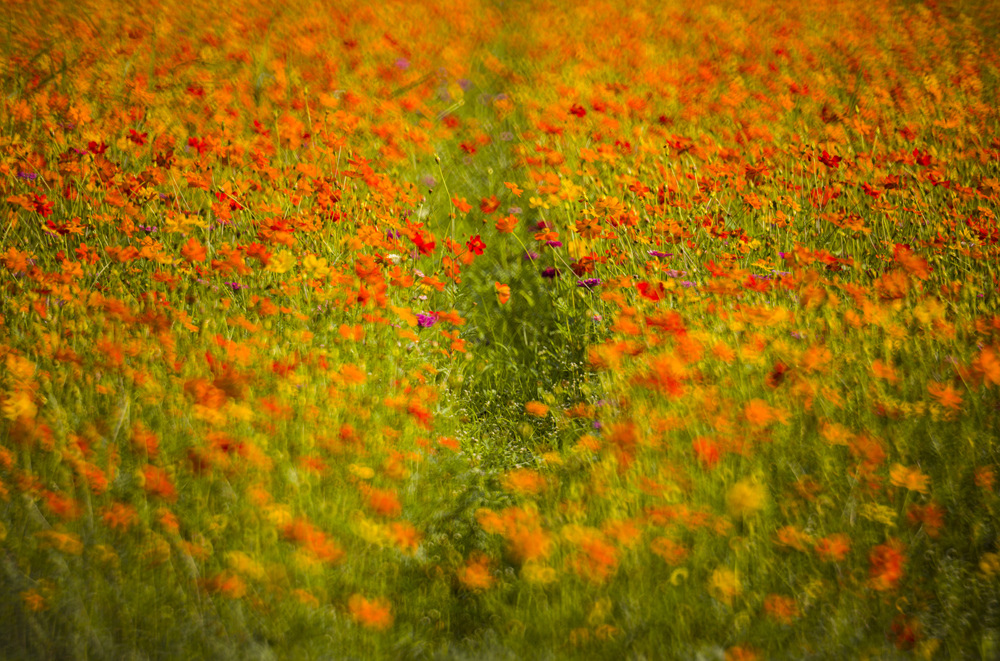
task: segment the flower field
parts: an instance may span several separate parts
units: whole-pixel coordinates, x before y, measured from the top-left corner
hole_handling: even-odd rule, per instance
[[[5,2],[0,69],[0,659],[791,659],[1000,658],[1000,18],[990,2],[879,0],[656,2],[253,0],[226,8],[199,0]]]

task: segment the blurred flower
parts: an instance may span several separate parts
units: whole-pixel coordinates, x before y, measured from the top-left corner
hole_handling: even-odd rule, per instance
[[[689,551],[685,546],[666,537],[656,537],[650,544],[650,550],[655,554],[661,557],[668,565],[675,566],[681,563],[688,557]]]
[[[890,480],[892,485],[899,487],[904,487],[911,491],[915,491],[920,493],[927,494],[929,487],[929,477],[920,470],[919,467],[906,467],[896,463],[890,469]]]
[[[838,533],[821,538],[815,545],[814,549],[821,559],[828,562],[839,562],[844,560],[850,551],[851,545],[850,539],[846,534]]]
[[[766,597],[764,601],[764,610],[771,618],[782,624],[789,625],[800,615],[800,612],[796,600],[793,598],[775,594],[771,594]]]
[[[739,580],[735,572],[727,568],[720,568],[713,571],[709,579],[708,586],[708,590],[711,596],[732,607],[733,600],[741,594],[742,590]]]
[[[461,584],[468,589],[475,592],[484,591],[490,588],[494,583],[494,579],[490,572],[489,565],[490,562],[487,556],[478,552],[474,552],[463,567],[458,570],[458,579]]]
[[[545,417],[549,410],[548,406],[540,402],[534,401],[530,401],[525,404],[525,412],[529,415],[536,417]]]
[[[766,496],[766,491],[763,485],[758,484],[748,479],[744,479],[734,484],[728,491],[726,497],[726,505],[731,516],[738,519],[745,518],[754,514],[763,509]]]
[[[540,585],[545,585],[551,583],[556,580],[557,576],[556,570],[548,566],[533,562],[528,562],[521,568],[521,575],[528,583]]]
[[[348,605],[352,619],[366,628],[382,631],[391,627],[394,620],[389,602],[384,599],[369,600],[359,594],[354,594],[349,598]]]
[[[47,609],[47,603],[45,598],[37,590],[31,589],[33,590],[24,591],[20,593],[21,598],[29,610],[33,612],[39,612]]]
[[[692,449],[696,457],[704,468],[708,469],[713,468],[720,459],[720,454],[717,445],[707,438],[703,437],[698,437],[692,443]]]
[[[418,325],[423,328],[428,328],[434,326],[438,319],[438,315],[432,311],[427,313],[417,313],[417,319]]]
[[[599,278],[588,278],[590,279],[577,280],[577,287],[592,289],[602,284],[602,280]]]
[[[895,588],[903,576],[906,559],[901,543],[894,539],[886,543],[874,547],[869,554],[869,575],[872,588],[879,591],[887,591]]]
[[[546,489],[546,481],[544,477],[536,471],[530,469],[522,468],[509,471],[502,477],[501,481],[505,489],[524,495],[537,495]]]

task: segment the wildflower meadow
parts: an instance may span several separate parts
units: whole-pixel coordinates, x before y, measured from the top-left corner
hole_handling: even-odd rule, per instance
[[[990,0],[770,0],[557,2],[553,0],[187,1],[5,0],[0,12],[0,659],[686,659],[1000,659],[1000,13]]]

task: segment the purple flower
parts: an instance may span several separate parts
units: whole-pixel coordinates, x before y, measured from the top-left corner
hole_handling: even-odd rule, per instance
[[[23,179],[30,180],[34,180],[38,177],[37,173],[29,172],[25,172],[21,171],[23,172],[18,172],[17,177]]]
[[[577,286],[585,288],[592,289],[602,284],[602,280],[598,278],[590,278],[577,281]]]
[[[422,178],[421,182],[429,188],[434,188],[437,184],[436,180],[433,176],[427,175]]]
[[[228,282],[224,283],[231,288],[235,292],[239,291],[245,288],[245,286],[240,284],[236,282]]]
[[[467,91],[471,88],[472,84],[470,80],[463,78],[458,81],[459,85],[463,91]]]
[[[410,62],[405,58],[400,57],[395,61],[395,65],[398,69],[402,70],[406,70],[410,67]]]
[[[539,254],[533,251],[527,251],[523,256],[524,260],[533,261],[539,258]]]
[[[683,281],[682,280],[681,285],[687,288],[695,287],[695,283],[691,281]]]
[[[650,250],[652,251],[648,251],[648,254],[653,257],[664,258],[673,256],[673,253],[666,253],[655,250]]]
[[[681,271],[670,269],[664,273],[669,277],[675,278],[684,276],[686,273],[685,271]]]
[[[438,319],[438,315],[434,312],[430,312],[426,314],[422,313],[418,313],[417,317],[418,319],[418,325],[423,328],[427,328],[431,327],[436,323]]]
[[[553,279],[559,276],[560,272],[557,268],[553,267],[547,267],[541,272],[542,277],[549,279]]]
[[[557,240],[551,240],[546,242],[546,246],[547,245],[552,248],[556,248],[564,246],[562,242]]]

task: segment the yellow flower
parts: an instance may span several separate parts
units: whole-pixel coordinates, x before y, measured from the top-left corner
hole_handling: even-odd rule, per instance
[[[985,553],[982,557],[979,564],[980,571],[990,577],[1000,574],[1000,554],[994,553]]]
[[[742,589],[738,577],[734,571],[726,568],[721,568],[714,570],[709,580],[708,589],[710,594],[715,598],[731,606],[735,597],[740,596]]]
[[[522,577],[529,583],[539,585],[549,584],[557,579],[557,571],[551,567],[534,562],[529,562],[524,564],[521,570]]]
[[[310,254],[303,260],[302,265],[304,269],[310,278],[322,278],[329,274],[331,270],[326,259]]]
[[[925,474],[917,467],[909,468],[897,463],[890,468],[890,480],[892,485],[899,487],[904,487],[911,491],[916,491],[923,494],[927,494],[929,487],[929,477]]]
[[[290,251],[286,249],[280,251],[269,258],[265,271],[277,274],[282,274],[287,272],[294,267],[296,260],[295,255]]]
[[[726,497],[726,502],[730,515],[739,519],[745,518],[763,509],[766,496],[766,491],[763,485],[757,484],[745,478],[733,485],[729,490]]]
[[[9,420],[16,420],[22,418],[33,419],[37,414],[37,407],[35,404],[31,393],[25,390],[19,390],[8,395],[1,406],[3,417]]]
[[[264,580],[266,576],[264,569],[261,565],[244,552],[240,551],[231,551],[225,554],[225,558],[229,566],[237,573],[254,580]]]

